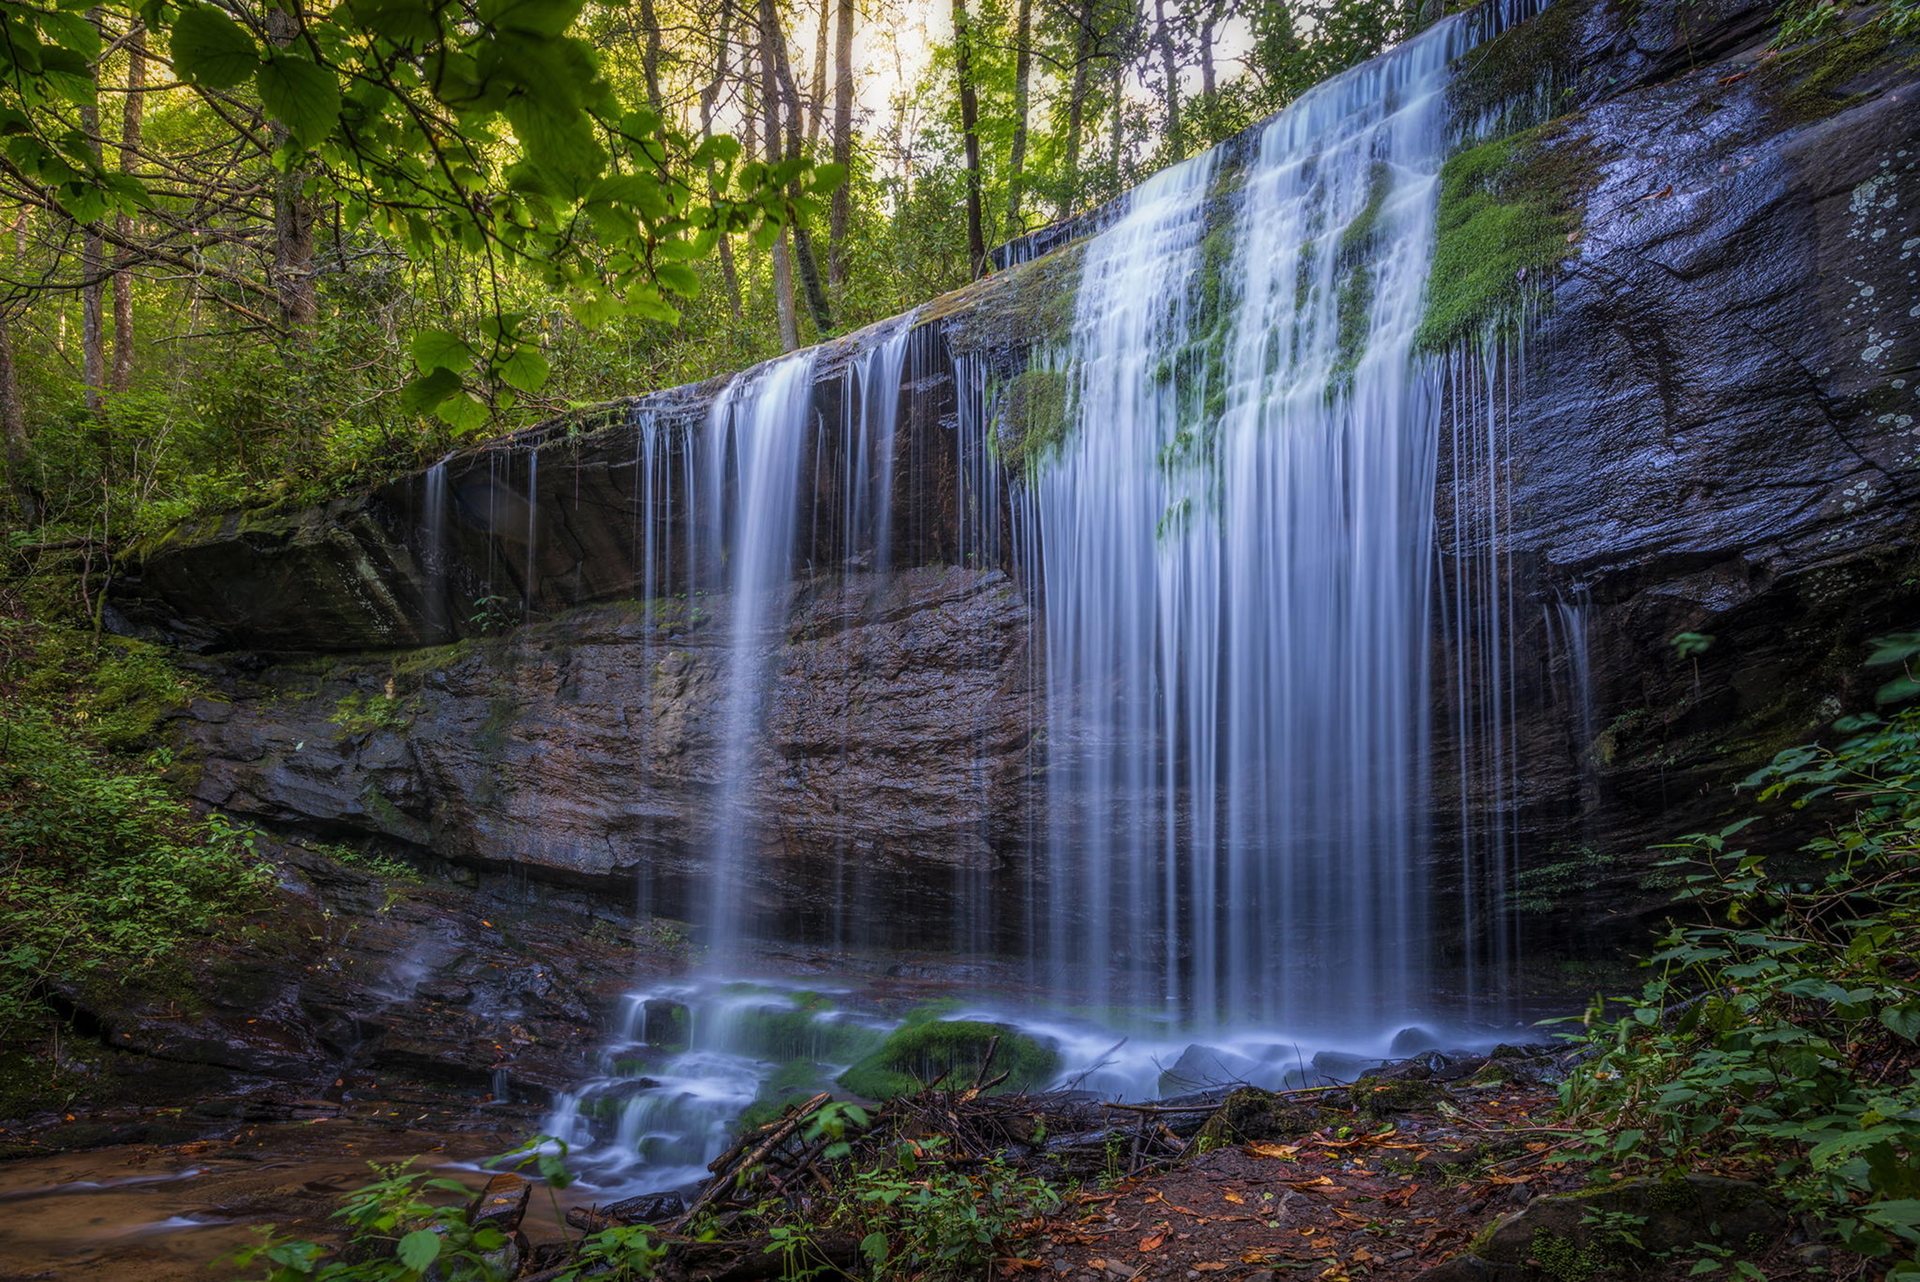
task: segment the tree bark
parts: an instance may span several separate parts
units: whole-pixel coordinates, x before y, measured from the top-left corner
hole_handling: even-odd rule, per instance
[[[106,386],[104,299],[107,273],[105,243],[95,222],[82,227],[81,297],[82,307],[82,373],[86,408],[93,420],[96,443],[101,450],[103,468],[109,462],[111,454],[110,430],[104,419],[104,393]],[[98,105],[90,100],[79,109],[81,131],[91,139],[100,138]],[[98,144],[88,143],[89,147],[98,155]]]
[[[734,22],[733,0],[721,0],[716,26],[717,36],[713,78],[700,94],[701,127],[703,139],[712,135],[714,110],[731,68],[731,45]],[[738,320],[743,314],[740,282],[734,259],[730,234],[723,228],[717,238],[717,251],[732,316]],[[717,200],[720,194],[716,177],[709,173],[709,197]]]
[[[848,177],[833,193],[830,210],[828,275],[830,286],[837,290],[843,286],[847,275],[846,244],[851,212],[851,178],[852,114],[854,91],[852,59],[855,0],[839,0],[834,55],[836,76],[832,152],[832,162],[846,169]]]
[[[1058,216],[1064,219],[1073,213],[1079,196],[1082,135],[1090,70],[1094,0],[1081,0],[1076,12],[1073,68],[1065,158],[1066,179],[1058,204]]]
[[[760,95],[764,152],[769,163],[776,161],[780,150],[780,95],[774,56],[774,25],[769,21],[773,7],[772,0],[760,0],[759,35],[762,70]],[[781,345],[784,351],[795,351],[800,345],[791,268],[787,245],[787,234],[784,228],[772,245],[773,277]]]
[[[772,51],[774,75],[786,104],[786,159],[797,160],[803,156],[802,122],[802,104],[791,70],[785,35],[781,27],[775,0],[761,0],[762,24]],[[797,181],[790,188],[789,228],[792,235],[794,264],[798,269],[806,302],[818,335],[824,338],[831,330],[831,312],[812,247],[810,231],[796,205],[802,191]]]
[[[662,54],[661,31],[653,0],[639,0],[640,19],[644,30],[644,40],[642,62],[644,83],[650,108],[657,116],[665,111],[659,81],[659,66]]]
[[[123,246],[115,248],[115,268],[112,280],[113,346],[110,386],[115,393],[124,393],[130,386],[134,361],[133,274],[128,264],[129,252],[123,245],[134,234],[130,217],[124,213],[117,215],[116,228]],[[129,176],[136,174],[143,129],[146,46],[144,29],[136,26],[128,39],[127,93],[123,109],[121,144],[121,171]]]
[[[816,36],[815,57],[809,89],[806,136],[809,146],[817,142],[825,108],[827,66],[829,39],[829,22],[832,9],[831,0],[818,0],[820,7]]]
[[[972,67],[969,22],[965,0],[951,0],[951,12],[956,54],[956,74],[960,100],[965,162],[966,202],[969,262],[972,276],[983,275],[986,259],[982,207],[981,171],[978,118],[978,102]]]
[[[1032,0],[1019,0],[1017,16],[1015,77],[1013,99],[1013,130],[1010,145],[1006,234],[1010,237],[1021,235],[1025,230],[1021,217],[1025,163],[1028,144],[1032,58]]]
[[[1172,147],[1172,158],[1177,161],[1184,158],[1187,152],[1181,113],[1181,101],[1179,80],[1180,68],[1171,25],[1166,13],[1166,0],[1155,0],[1156,40],[1160,53],[1165,84],[1164,103],[1167,116],[1167,134]]]
[[[318,319],[317,284],[314,269],[314,209],[304,190],[306,170],[296,167],[274,177],[274,259],[273,278],[283,322],[296,333],[309,330]],[[299,25],[294,12],[277,4],[266,12],[268,37],[275,46],[285,48],[298,37]],[[270,135],[276,148],[284,144],[289,136],[284,126],[275,124]]]
[[[23,526],[37,524],[41,511],[40,495],[31,478],[31,442],[16,365],[10,320],[0,311],[0,441],[3,445],[8,484]],[[22,205],[14,221],[12,254],[16,261],[23,256],[29,209]]]

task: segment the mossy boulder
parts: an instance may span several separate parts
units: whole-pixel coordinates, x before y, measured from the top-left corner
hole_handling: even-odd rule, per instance
[[[1358,1078],[1349,1089],[1352,1106],[1355,1111],[1368,1116],[1378,1116],[1398,1112],[1414,1112],[1431,1109],[1447,1098],[1447,1090],[1433,1081],[1417,1079],[1392,1079],[1376,1076]]]
[[[1787,1217],[1759,1184],[1719,1177],[1690,1175],[1625,1180],[1583,1193],[1542,1197],[1486,1226],[1469,1244],[1467,1255],[1497,1266],[1524,1267],[1530,1276],[1580,1282],[1599,1273],[1630,1270],[1706,1242],[1744,1255],[1757,1253],[1787,1227]]]
[[[983,1021],[911,1019],[889,1035],[879,1048],[847,1069],[837,1080],[842,1088],[872,1100],[885,1100],[913,1092],[939,1079],[952,1088],[969,1085],[985,1066],[987,1080],[1005,1073],[1007,1079],[994,1089],[998,1093],[1041,1088],[1059,1069],[1058,1053],[1043,1042],[1008,1025]],[[991,1064],[985,1063],[990,1045],[993,1049]]]
[[[1294,1139],[1319,1129],[1330,1117],[1323,1110],[1291,1101],[1287,1097],[1253,1087],[1243,1087],[1230,1093],[1196,1133],[1196,1151],[1247,1143]]]

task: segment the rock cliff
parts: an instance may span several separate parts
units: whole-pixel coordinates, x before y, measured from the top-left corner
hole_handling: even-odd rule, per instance
[[[1447,408],[1440,461],[1440,583],[1462,585],[1490,565],[1506,609],[1496,708],[1480,682],[1448,688],[1485,619],[1436,629],[1437,716],[1437,865],[1512,858],[1521,868],[1519,907],[1538,943],[1577,950],[1616,940],[1655,899],[1640,885],[1648,843],[1712,820],[1732,779],[1870,697],[1858,663],[1866,637],[1920,620],[1914,492],[1920,478],[1920,82],[1908,51],[1851,31],[1786,55],[1769,52],[1768,10],[1736,0],[1680,8],[1562,0],[1470,58],[1456,86],[1462,111],[1513,112],[1521,133],[1487,189],[1517,206],[1542,199],[1560,248],[1497,283],[1528,322],[1499,341],[1470,338],[1436,361]],[[714,817],[716,672],[730,603],[649,568],[643,549],[675,538],[673,510],[639,523],[634,499],[645,439],[691,429],[716,393],[718,382],[644,398],[445,461],[446,545],[429,546],[427,478],[415,476],[304,512],[242,513],[184,528],[145,550],[117,591],[115,625],[188,647],[224,696],[197,703],[181,721],[207,805],[326,836],[375,835],[450,859],[591,887],[667,914],[685,913],[691,864]],[[1072,296],[1075,228],[1048,234],[1060,247],[921,309],[910,342],[886,565],[847,539],[826,464],[809,470],[766,743],[750,793],[768,819],[769,881],[751,890],[787,933],[937,944],[909,922],[949,921],[954,944],[999,939],[1017,918],[1044,791],[1035,637],[1045,612],[1012,549],[1027,432],[1013,396],[1031,349],[1057,339]],[[818,358],[814,457],[829,458],[853,360],[871,334],[832,343]],[[959,886],[1005,885],[996,922],[953,922]],[[1505,728],[1497,761],[1456,731],[1492,718]],[[982,385],[1000,389],[990,433],[969,433]],[[968,467],[1000,475],[984,504],[959,482]],[[1455,483],[1492,452],[1494,492]],[[1713,638],[1697,655],[1671,646],[1682,632]],[[854,929],[843,918],[850,895],[871,906]]]

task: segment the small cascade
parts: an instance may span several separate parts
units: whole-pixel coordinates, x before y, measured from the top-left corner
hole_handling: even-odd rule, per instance
[[[424,528],[424,576],[427,624],[431,635],[438,639],[448,636],[451,631],[448,595],[448,501],[447,462],[443,457],[425,471],[423,483],[422,521]]]
[[[538,495],[539,449],[526,450],[528,473],[526,487],[526,518],[523,587],[523,618],[531,620],[537,589],[537,539],[539,527],[539,500]]]
[[[723,577],[730,605],[729,652],[719,730],[720,745],[712,847],[707,861],[704,917],[709,947],[716,958],[731,958],[741,940],[754,937],[753,904],[743,893],[750,881],[753,851],[759,835],[750,794],[770,680],[769,657],[777,652],[785,620],[795,536],[803,439],[810,425],[813,389],[813,352],[798,353],[730,383],[715,402],[708,419],[700,466],[709,544],[705,554]]]
[[[1515,652],[1519,618],[1513,599],[1513,564],[1506,537],[1512,500],[1505,470],[1507,413],[1522,363],[1519,352],[1492,339],[1451,352],[1445,361],[1445,396],[1454,430],[1446,450],[1451,507],[1442,517],[1439,584],[1447,668],[1443,681],[1451,717],[1460,892],[1456,903],[1463,953],[1463,995],[1471,1008],[1495,1018],[1505,1011],[1504,983],[1516,956],[1517,941],[1511,893],[1518,866],[1518,759],[1514,729],[1520,674]]]
[[[630,1187],[633,1192],[687,1188],[706,1178],[706,1164],[725,1149],[742,1115],[759,1100],[775,1105],[792,1095],[819,1089],[878,1042],[895,1021],[861,1020],[837,1008],[819,994],[779,989],[761,983],[717,980],[666,985],[629,995],[619,1033],[600,1051],[600,1074],[558,1098],[544,1125],[545,1133],[569,1144],[570,1162],[600,1188]]]

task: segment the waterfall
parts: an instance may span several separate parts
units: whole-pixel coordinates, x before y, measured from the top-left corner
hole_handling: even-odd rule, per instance
[[[1449,147],[1448,65],[1510,14],[1484,13],[1448,22],[1316,88],[1264,127],[1242,172],[1223,170],[1211,153],[1161,173],[1132,193],[1124,213],[1086,248],[1066,366],[1071,382],[1065,440],[1031,483],[1025,520],[1045,602],[1049,825],[1042,877],[1046,939],[1034,949],[1061,1002],[1122,1012],[1170,1011],[1193,1027],[1238,1023],[1335,1034],[1391,1026],[1429,1003],[1428,655],[1434,619],[1434,500],[1442,388],[1434,365],[1414,352],[1432,249],[1440,167]]]
[[[425,530],[424,569],[423,581],[426,598],[426,619],[430,633],[436,642],[444,640],[451,632],[448,601],[447,544],[448,495],[446,458],[429,466],[424,475],[423,525]]]
[[[813,387],[813,353],[808,350],[772,364],[751,377],[734,379],[716,400],[708,417],[701,480],[713,543],[709,551],[729,594],[730,618],[725,693],[720,714],[713,845],[708,858],[705,916],[709,945],[717,956],[729,956],[752,932],[752,904],[743,894],[752,870],[752,854],[759,835],[751,797],[756,752],[764,727],[764,701],[772,678],[771,657],[778,654],[793,556],[803,438],[809,426]]]

